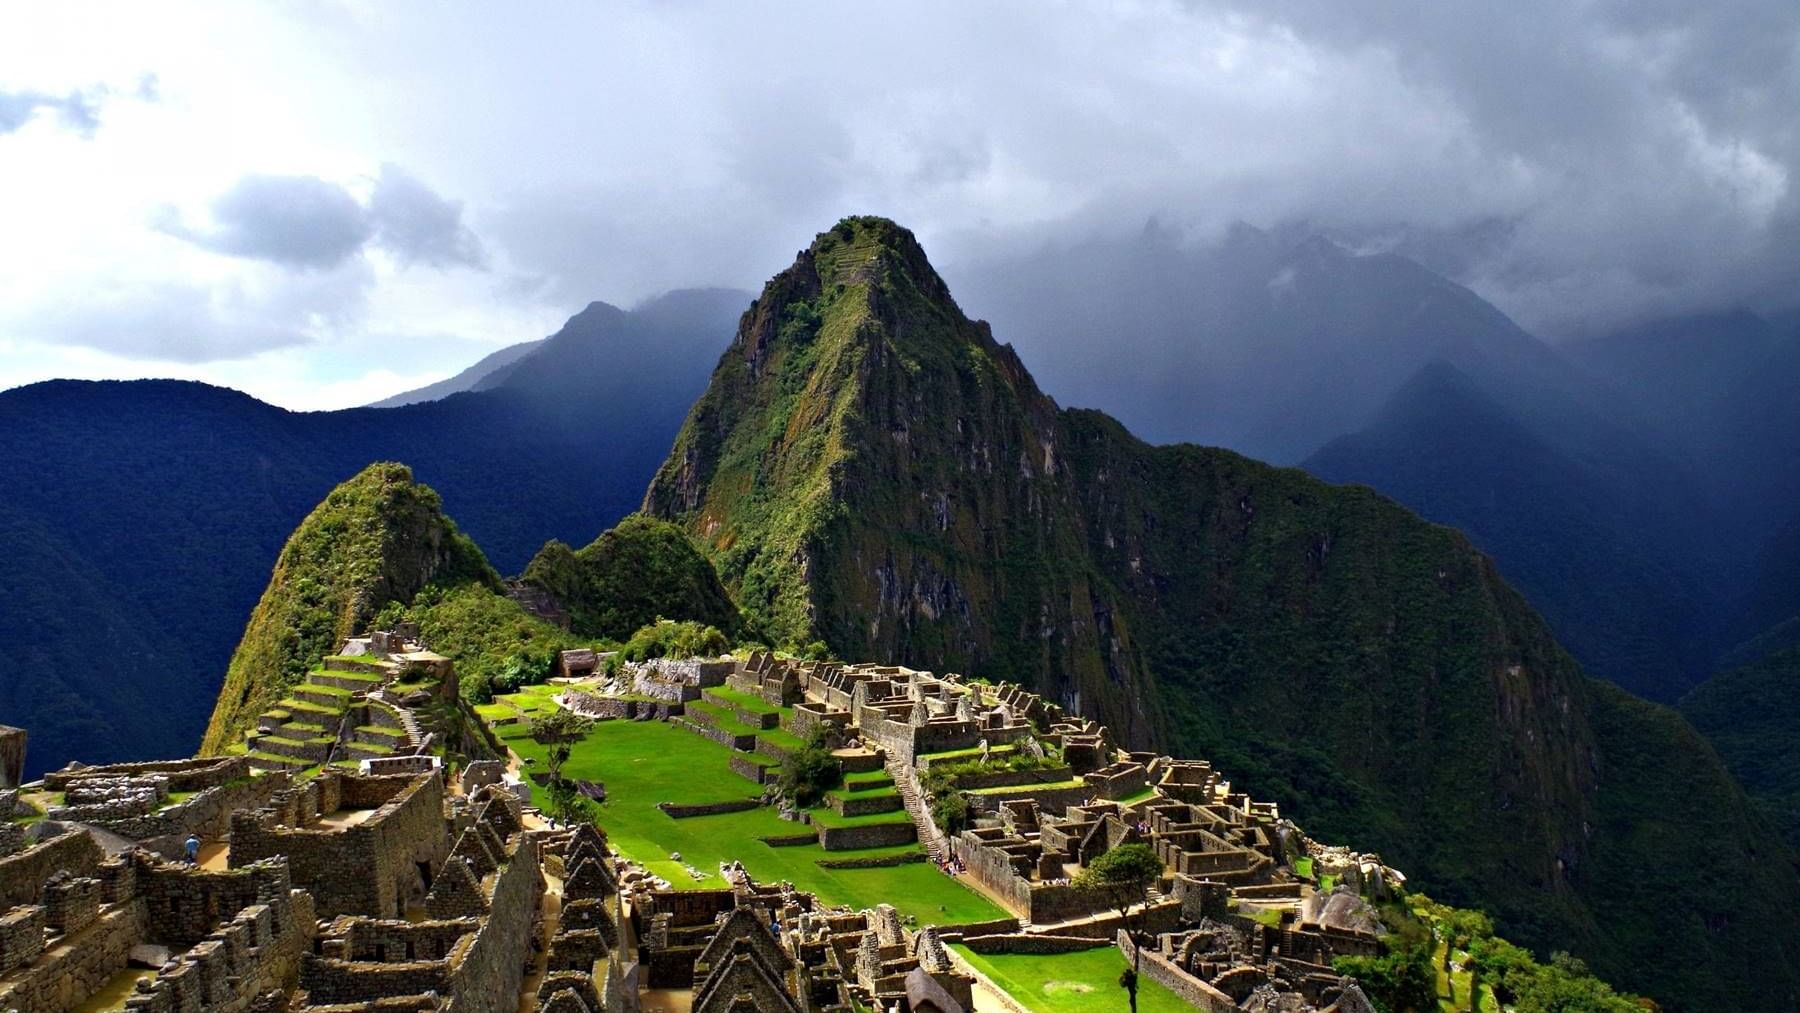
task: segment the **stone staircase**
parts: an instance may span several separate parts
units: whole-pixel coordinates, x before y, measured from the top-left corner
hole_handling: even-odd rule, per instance
[[[252,764],[263,769],[297,771],[332,763],[350,764],[367,757],[391,755],[416,746],[420,738],[397,717],[376,709],[367,696],[381,687],[386,674],[329,662],[322,668],[309,672],[305,680],[293,686],[286,697],[258,717],[256,730],[247,733],[245,747]]]
[[[915,774],[910,766],[897,760],[889,760],[886,767],[900,795],[903,804],[916,828],[919,842],[934,864],[942,862],[947,856],[948,848],[941,832],[931,818],[929,811],[923,800]]]

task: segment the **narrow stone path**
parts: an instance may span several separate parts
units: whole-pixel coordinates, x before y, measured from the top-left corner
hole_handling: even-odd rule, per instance
[[[946,858],[946,848],[940,831],[932,820],[919,792],[916,779],[910,766],[897,760],[888,760],[886,767],[915,826],[919,843],[923,847],[934,864],[941,863]]]

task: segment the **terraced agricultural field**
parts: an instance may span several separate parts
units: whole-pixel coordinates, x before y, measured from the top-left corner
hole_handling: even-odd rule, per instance
[[[924,923],[949,924],[1005,918],[1007,913],[924,861],[888,867],[843,869],[823,868],[818,862],[919,853],[918,845],[826,853],[817,843],[771,848],[761,837],[790,837],[808,832],[808,826],[781,820],[772,808],[761,807],[742,812],[674,819],[655,807],[660,802],[697,804],[755,797],[758,787],[728,769],[731,750],[671,724],[654,721],[609,721],[597,723],[563,767],[564,777],[605,783],[609,801],[598,808],[597,820],[616,848],[680,888],[716,888],[724,884],[717,871],[722,861],[739,860],[758,881],[789,881],[831,903],[864,907],[886,902]],[[546,748],[530,739],[521,725],[496,729],[508,746],[541,769]],[[904,813],[845,819],[827,810],[815,810],[814,816],[838,826],[907,818]],[[683,868],[693,866],[705,875],[697,881]],[[512,694],[496,702],[513,704]]]

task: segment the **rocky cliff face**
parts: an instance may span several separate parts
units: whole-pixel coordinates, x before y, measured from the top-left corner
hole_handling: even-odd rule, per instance
[[[378,462],[334,489],[289,538],[278,558],[268,586],[253,612],[229,668],[200,749],[209,756],[223,752],[255,724],[256,717],[284,695],[323,656],[333,652],[344,638],[364,630],[377,613],[390,602],[407,602],[428,584],[451,586],[477,582],[498,589],[499,579],[475,545],[443,514],[440,499],[429,487],[416,483],[405,465]]]
[[[1255,790],[1296,806],[1314,831],[1378,849],[1435,894],[1492,909],[1532,943],[1575,948],[1636,988],[1675,998],[1749,996],[1757,989],[1744,948],[1782,920],[1773,898],[1800,898],[1789,855],[1753,818],[1729,778],[1705,780],[1713,826],[1684,807],[1665,829],[1680,858],[1619,825],[1660,790],[1654,765],[1611,761],[1603,743],[1653,741],[1712,771],[1719,766],[1672,715],[1604,702],[1523,601],[1467,541],[1360,487],[1335,487],[1223,451],[1186,445],[1151,448],[1099,413],[1060,410],[984,324],[965,318],[910,233],[883,219],[849,219],[819,237],[754,303],[646,495],[645,511],[683,524],[709,551],[747,616],[776,641],[826,640],[839,654],[1019,680],[1109,724],[1135,744],[1212,757]],[[1627,926],[1654,924],[1670,904],[1725,923],[1690,940],[1729,970],[1697,973],[1685,961],[1646,965],[1624,940]],[[1755,867],[1725,898],[1662,868],[1725,855]],[[1661,896],[1624,888],[1649,865]],[[1792,993],[1797,954],[1783,954],[1776,977]]]

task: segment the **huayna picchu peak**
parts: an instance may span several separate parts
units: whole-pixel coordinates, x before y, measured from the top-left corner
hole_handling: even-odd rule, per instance
[[[1533,944],[1567,948],[1654,994],[1747,998],[1756,939],[1782,938],[1780,905],[1800,901],[1789,853],[1678,719],[1587,679],[1524,601],[1468,541],[1361,487],[1336,487],[1223,450],[1187,445],[1150,447],[1100,412],[1059,409],[986,325],[965,317],[909,232],[883,219],[848,218],[820,237],[754,301],[646,495],[645,511],[680,523],[705,547],[748,618],[772,643],[824,642],[835,654],[1015,680],[1111,727],[1133,746],[1213,758],[1334,834],[1370,845],[1451,900],[1480,904]],[[1645,749],[1683,756],[1706,772],[1693,800],[1670,806],[1657,765],[1625,762]],[[1707,981],[1676,963],[1637,958],[1657,937],[1709,956]],[[1714,890],[1686,875],[1727,855],[1737,875]],[[1667,836],[1629,829],[1642,818],[1662,823]]]

